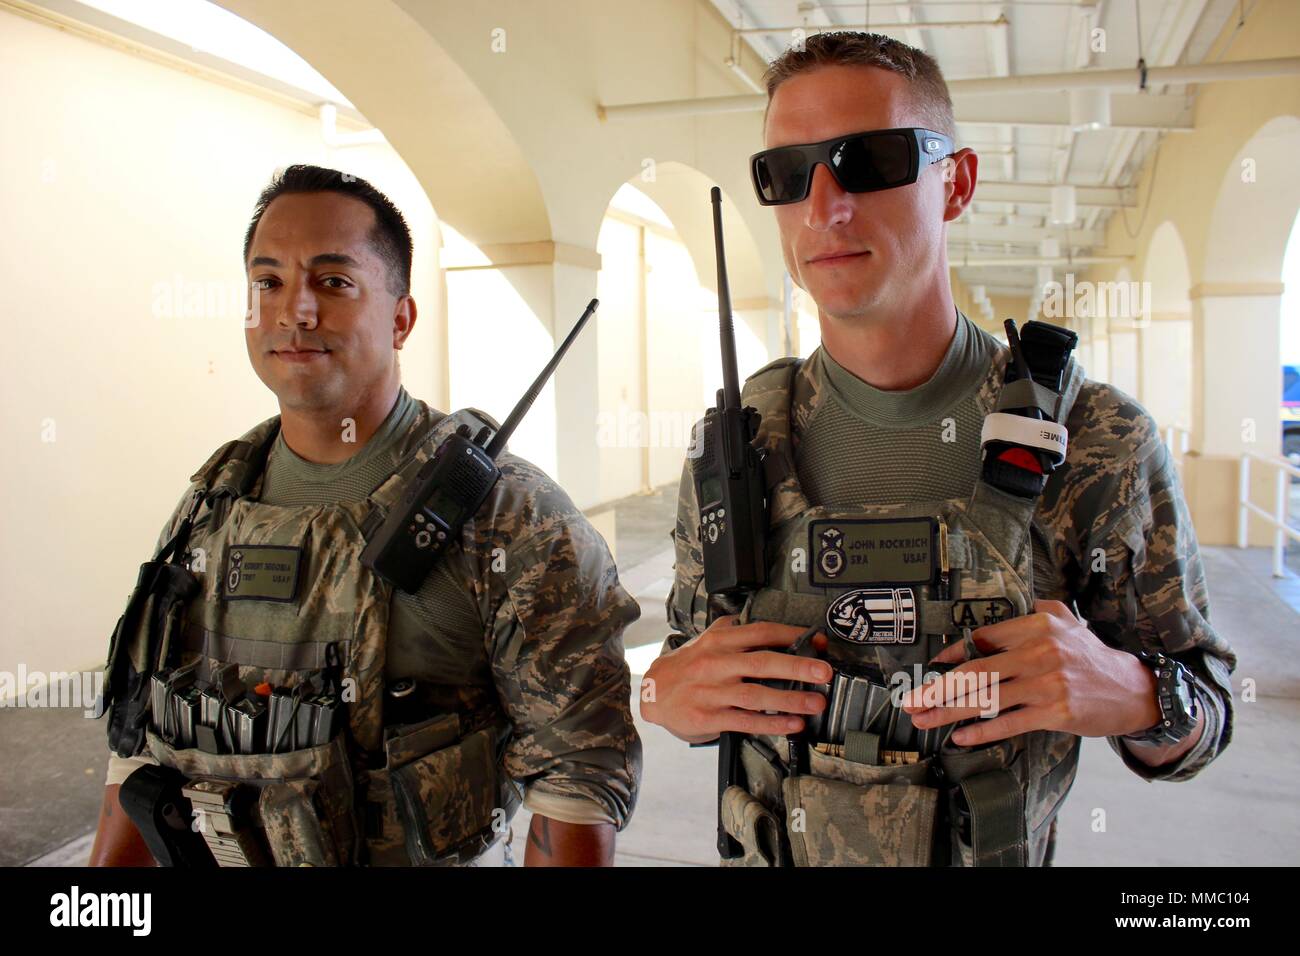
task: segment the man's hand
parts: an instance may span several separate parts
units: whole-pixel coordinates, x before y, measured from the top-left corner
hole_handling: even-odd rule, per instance
[[[613,824],[574,824],[561,822],[535,813],[531,818],[525,853],[525,865],[529,867],[548,866],[614,866],[615,830]]]
[[[903,695],[902,703],[916,727],[925,729],[942,726],[982,714],[982,707],[972,705],[970,678],[952,678],[952,674],[967,673],[986,681],[999,715],[955,730],[951,742],[963,746],[980,745],[1037,730],[1050,730],[1094,737],[1130,734],[1152,727],[1159,719],[1153,674],[1132,654],[1108,647],[1086,628],[1065,605],[1056,601],[1037,601],[1033,613],[974,630],[972,637],[980,650],[992,656],[962,663],[940,679]],[[1171,761],[1192,747],[1202,731],[1198,729],[1173,747],[1131,748],[1136,757],[1152,766]],[[964,650],[959,644],[950,646],[934,658],[935,663],[964,661]]]
[[[832,678],[831,666],[823,661],[760,649],[789,646],[804,632],[804,628],[765,622],[738,625],[735,617],[719,618],[697,638],[655,659],[642,681],[641,716],[646,720],[664,727],[676,736],[690,743],[706,743],[726,731],[782,735],[798,732],[805,725],[801,715],[816,715],[826,707],[825,697],[813,691],[782,691],[751,682],[762,679],[825,683]]]

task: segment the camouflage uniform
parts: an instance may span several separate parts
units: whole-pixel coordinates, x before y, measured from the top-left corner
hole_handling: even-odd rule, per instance
[[[332,665],[354,688],[345,735],[325,745],[284,754],[216,755],[171,746],[151,731],[147,736],[149,754],[191,776],[233,777],[253,781],[261,792],[257,814],[279,866],[302,862],[387,864],[468,862],[502,836],[526,786],[534,810],[576,822],[610,822],[620,829],[634,810],[642,754],[629,707],[630,675],[622,654],[621,631],[639,616],[638,604],[622,589],[605,543],[559,487],[533,465],[508,453],[500,457],[501,478],[476,516],[425,583],[451,610],[454,588],[477,610],[473,621],[431,631],[426,645],[404,659],[419,664],[422,679],[405,732],[385,716],[385,685],[397,676],[387,659],[395,613],[413,602],[360,565],[361,528],[373,508],[391,509],[405,483],[446,436],[464,421],[476,429],[487,418],[471,411],[444,416],[417,401],[392,443],[395,471],[364,499],[325,504],[273,505],[260,501],[266,451],[277,440],[278,416],[218,450],[196,475],[168,530],[173,530],[193,492],[207,490],[188,544],[191,555],[202,549],[201,593],[187,604],[169,634],[182,662],[196,661],[200,677],[210,680],[222,663],[236,662],[241,683],[291,687]],[[247,570],[262,548],[301,549],[295,594],[248,582]],[[403,390],[395,409],[411,401]]]
[[[806,498],[801,481],[810,464],[800,456],[810,422],[826,394],[826,356],[820,349],[807,361],[779,360],[748,379],[742,398],[762,415],[758,442],[776,462],[768,471],[770,508],[769,585],[740,607],[704,593],[698,510],[689,461],[681,479],[675,541],[676,571],[666,610],[675,632],[666,648],[699,634],[719,613],[740,613],[743,620],[773,620],[801,626],[833,624],[836,591],[791,570],[791,550],[803,544],[810,566],[817,560],[812,520],[939,516],[946,521],[955,601],[943,602],[929,585],[917,589],[918,633],[913,643],[857,646],[856,653],[880,658],[884,670],[924,663],[962,632],[956,623],[961,599],[1006,597],[1021,615],[1039,598],[1074,605],[1096,635],[1113,648],[1163,650],[1190,667],[1207,721],[1202,740],[1177,762],[1153,769],[1141,763],[1114,737],[1109,742],[1134,772],[1150,779],[1189,780],[1229,743],[1232,723],[1230,674],[1236,658],[1207,622],[1206,588],[1192,527],[1174,469],[1154,423],[1134,401],[1108,385],[1087,381],[1073,363],[1065,388],[1069,442],[1066,461],[1052,474],[1041,497],[1023,507],[970,474],[968,481],[978,487],[969,498],[888,504],[869,497],[858,507],[822,507]],[[866,766],[812,752],[810,774],[781,779],[769,769],[771,753],[782,754],[785,741],[767,736],[741,750],[748,792],[732,792],[721,808],[729,829],[761,844],[788,822],[781,817],[793,807],[818,806],[822,820],[809,819],[805,835],[790,834],[795,863],[931,863],[925,840],[945,796],[928,786],[924,770]],[[1032,864],[1051,863],[1056,815],[1073,780],[1080,740],[1074,735],[1041,731],[987,747],[983,767],[970,767],[968,749],[946,744],[932,761],[950,785],[992,768],[1011,772],[1019,784],[1006,793],[1021,802],[1024,821],[1019,851],[989,858]],[[980,417],[994,409],[1009,352],[989,337],[993,359],[973,398]],[[933,862],[972,865],[972,847],[953,837],[951,859],[939,848]],[[770,856],[747,844],[741,863],[762,866]],[[831,638],[832,655],[847,654],[848,643]],[[932,467],[950,467],[953,459],[936,460]],[[889,819],[885,829],[869,821]]]

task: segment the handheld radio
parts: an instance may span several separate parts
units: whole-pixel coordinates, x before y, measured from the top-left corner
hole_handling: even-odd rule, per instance
[[[407,490],[373,533],[366,532],[367,542],[360,559],[362,564],[393,585],[413,594],[450,545],[459,540],[463,525],[476,514],[501,475],[495,460],[567,351],[598,306],[598,299],[592,299],[572,330],[494,436],[486,425],[472,436],[470,426],[462,424],[456,432],[446,437],[409,483]]]
[[[700,518],[699,532],[707,593],[739,598],[766,584],[765,545],[768,518],[763,457],[753,444],[761,417],[755,408],[741,406],[733,322],[723,243],[720,188],[711,188],[718,280],[719,318],[724,388],[717,392],[716,403],[700,423],[692,470]],[[728,834],[722,820],[722,800],[728,788],[741,779],[739,735],[726,731],[719,736],[719,751],[717,848],[722,859],[732,859],[742,854],[742,846]]]
[[[699,535],[701,544],[706,592],[713,594],[732,594],[756,590],[766,584],[765,543],[767,520],[763,458],[752,443],[757,434],[760,417],[755,408],[741,406],[733,322],[723,243],[720,188],[711,188],[718,278],[719,319],[724,387],[717,392],[716,406],[708,410],[699,426],[697,455],[691,463],[700,517]]]

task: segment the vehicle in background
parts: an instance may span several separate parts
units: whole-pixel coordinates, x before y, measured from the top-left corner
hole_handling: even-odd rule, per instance
[[[1295,464],[1300,465],[1300,366],[1284,365],[1282,369],[1283,377],[1282,415],[1283,443],[1283,454]]]

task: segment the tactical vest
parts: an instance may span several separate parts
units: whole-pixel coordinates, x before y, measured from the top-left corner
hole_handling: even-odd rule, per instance
[[[217,450],[193,477],[189,509],[172,541],[142,569],[141,581],[115,634],[109,660],[110,742],[122,757],[144,748],[163,766],[174,768],[192,781],[186,795],[201,801],[193,782],[238,782],[249,796],[242,802],[257,840],[230,833],[229,802],[209,815],[222,832],[203,835],[220,863],[225,846],[244,839],[244,849],[268,848],[273,865],[444,865],[468,862],[500,839],[520,800],[515,786],[502,772],[500,755],[509,727],[499,712],[492,721],[462,713],[405,714],[398,726],[388,714],[393,699],[384,679],[392,587],[359,562],[365,533],[397,501],[408,482],[448,434],[464,423],[477,431],[485,417],[469,409],[444,417],[420,402],[417,420],[399,441],[400,466],[363,501],[303,506],[274,506],[258,500],[266,459],[279,431],[278,415]],[[205,685],[251,689],[260,684],[293,690],[316,680],[338,688],[347,716],[332,740],[283,752],[215,753],[163,739],[148,705],[148,675],[165,667]]]
[[[968,498],[842,508],[813,505],[800,488],[790,441],[790,405],[799,359],[776,360],[746,381],[741,400],[762,415],[756,445],[765,449],[770,519],[767,586],[750,596],[740,621],[770,621],[825,631],[829,645],[827,659],[838,669],[871,668],[894,686],[915,686],[926,677],[928,661],[953,641],[964,641],[970,658],[981,656],[968,635],[979,626],[1033,611],[1031,524],[1038,499],[1005,492],[981,477]],[[856,733],[853,747],[804,750],[805,767],[797,767],[793,740],[768,735],[736,740],[737,785],[720,787],[720,829],[736,841],[726,865],[1041,865],[1049,859],[1052,824],[1075,775],[1080,739],[1066,733],[1034,732],[982,747],[960,747],[947,740],[952,728],[917,732],[900,708],[889,719],[890,734],[913,742],[907,764],[884,760],[876,735]],[[1082,384],[1083,373],[1071,362],[1060,395],[1025,381],[1000,389],[1007,352],[1001,353],[977,396],[982,412],[1037,405],[1062,424]],[[811,726],[833,720],[828,708]]]

